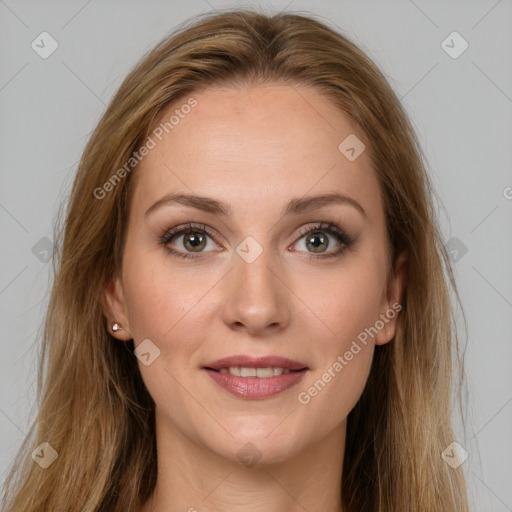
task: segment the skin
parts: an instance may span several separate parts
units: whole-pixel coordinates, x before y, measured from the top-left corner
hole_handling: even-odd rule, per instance
[[[142,377],[156,404],[158,479],[155,491],[141,511],[243,511],[290,512],[309,510],[341,511],[340,490],[347,416],[358,400],[367,380],[375,345],[389,343],[395,334],[397,315],[386,324],[321,391],[306,404],[299,403],[298,394],[309,389],[351,346],[352,342],[402,298],[405,254],[400,256],[395,274],[388,274],[389,250],[380,186],[370,164],[370,144],[339,109],[313,88],[276,83],[238,88],[210,88],[193,95],[198,105],[142,160],[131,206],[121,276],[114,278],[106,291],[107,319],[124,327],[114,335],[122,341],[133,338],[136,346],[148,338],[160,349],[160,355],[148,367],[139,362]],[[210,361],[235,354],[278,355],[298,360],[310,368],[299,384],[271,398],[256,400],[237,398],[216,384],[202,368]],[[316,227],[320,221],[333,222],[355,239],[355,244],[333,258],[308,259],[314,252],[300,228]],[[187,260],[169,254],[158,238],[165,230],[189,222],[208,225],[218,235],[216,241],[208,236],[203,253],[194,253],[181,234],[168,244],[175,250],[200,257]],[[145,211],[159,199],[170,192],[192,193],[228,202],[233,214],[224,217],[179,204],[163,206],[145,217]],[[359,203],[367,215],[348,203],[327,205],[315,211],[282,217],[281,211],[291,198],[341,192]],[[337,147],[352,132],[365,143],[366,149],[355,161],[349,161]],[[251,264],[240,257],[235,249],[248,235],[254,238],[264,250]],[[260,457],[254,466],[242,463],[236,453],[250,442]],[[328,232],[329,244],[324,253],[334,253],[342,244]],[[162,119],[167,119],[184,101],[170,107]]]

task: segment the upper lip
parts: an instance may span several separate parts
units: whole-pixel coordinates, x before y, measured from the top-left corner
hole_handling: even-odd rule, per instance
[[[219,359],[205,365],[204,368],[218,370],[222,368],[237,367],[260,368],[274,367],[275,368],[286,368],[292,370],[298,370],[307,369],[307,365],[288,358],[277,356],[266,356],[262,357],[246,355],[236,355]]]

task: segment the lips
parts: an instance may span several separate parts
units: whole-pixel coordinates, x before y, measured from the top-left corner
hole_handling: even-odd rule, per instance
[[[203,368],[218,385],[237,397],[247,399],[263,399],[271,397],[284,391],[297,384],[308,370],[307,366],[300,362],[278,356],[256,357],[242,355],[223,358],[207,364]]]
[[[219,370],[223,368],[237,367],[242,368],[280,368],[287,369],[291,371],[295,371],[307,369],[307,365],[294,360],[278,356],[269,356],[261,357],[241,355],[239,356],[232,356],[220,359],[205,365],[205,369]]]

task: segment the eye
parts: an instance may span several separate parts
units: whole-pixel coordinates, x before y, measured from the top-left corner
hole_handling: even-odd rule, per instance
[[[353,245],[354,240],[335,224],[328,222],[322,222],[315,226],[302,229],[299,233],[303,236],[294,245],[302,245],[299,251],[308,253],[312,259],[316,257],[323,258],[337,256]],[[337,245],[339,249],[327,252],[327,249]],[[334,238],[334,242],[330,241]]]
[[[200,254],[204,252],[210,252],[203,250],[209,246],[214,250],[218,247],[213,239],[215,235],[211,232],[207,226],[203,225],[195,225],[190,223],[184,226],[178,226],[167,231],[161,236],[161,244],[172,254],[184,258],[192,258],[196,257],[193,253]],[[174,250],[170,246],[171,241],[178,246],[178,250]],[[212,243],[208,245],[208,239],[211,239]]]
[[[171,228],[161,235],[160,242],[170,254],[183,258],[201,258],[206,252],[218,251],[219,246],[215,241],[216,235],[205,224],[188,224]],[[298,252],[305,252],[311,259],[318,258],[325,258],[337,256],[353,245],[355,241],[335,224],[328,222],[321,222],[314,226],[310,226],[299,231],[301,237],[292,247],[302,244],[302,248],[292,250]],[[338,246],[337,250],[326,251],[330,248]]]

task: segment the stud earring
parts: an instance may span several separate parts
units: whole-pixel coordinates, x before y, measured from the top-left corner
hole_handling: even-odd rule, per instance
[[[117,332],[118,330],[122,329],[122,326],[118,323],[117,322],[112,325],[112,330],[113,332]]]

